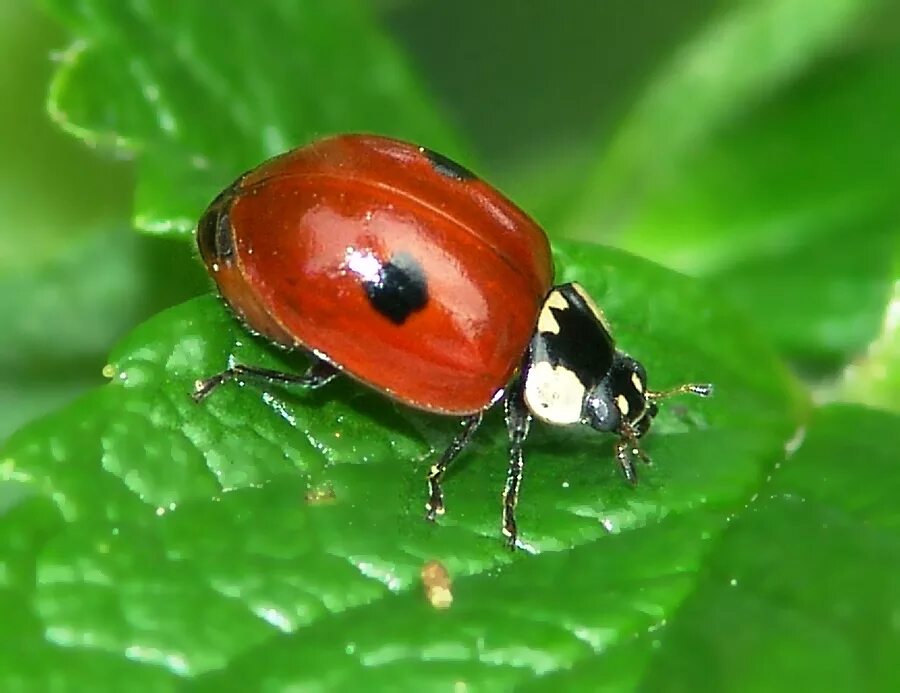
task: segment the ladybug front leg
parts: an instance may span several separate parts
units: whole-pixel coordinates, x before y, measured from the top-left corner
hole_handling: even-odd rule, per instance
[[[427,478],[428,482],[429,498],[425,506],[427,520],[434,521],[436,517],[444,514],[445,510],[441,481],[448,466],[468,444],[481,423],[483,416],[483,411],[462,420],[461,424],[464,429],[456,436],[437,462],[431,468]]]
[[[510,549],[515,550],[518,534],[515,513],[519,495],[524,466],[524,457],[523,446],[529,432],[532,417],[524,401],[524,388],[521,381],[516,381],[508,393],[504,401],[505,413],[509,439],[509,459],[506,483],[503,491],[502,532],[507,540],[507,545]]]
[[[306,372],[302,374],[293,374],[252,366],[236,364],[213,376],[196,382],[192,397],[196,403],[206,398],[211,392],[220,386],[232,380],[254,380],[285,385],[293,385],[308,389],[313,389],[323,386],[331,381],[339,374],[339,370],[331,364],[316,357],[311,357],[315,359]]]
[[[653,464],[650,458],[640,446],[638,432],[631,423],[624,422],[618,430],[620,436],[615,446],[615,457],[628,483],[634,486],[638,481],[637,473],[633,461],[635,457],[647,464]]]
[[[615,454],[616,460],[620,467],[628,483],[633,486],[637,484],[637,473],[629,450],[630,444],[627,438],[622,437],[616,442],[615,449]]]

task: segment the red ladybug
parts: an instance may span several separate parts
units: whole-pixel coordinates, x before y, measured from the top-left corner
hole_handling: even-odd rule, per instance
[[[343,373],[409,406],[462,418],[462,430],[428,473],[427,517],[432,520],[445,511],[440,483],[446,468],[471,439],[486,409],[503,400],[509,435],[509,469],[503,496],[502,530],[512,548],[517,542],[515,511],[524,462],[522,448],[533,417],[555,425],[586,424],[598,430],[617,434],[616,457],[630,483],[637,481],[632,457],[647,459],[637,443],[657,413],[656,401],[675,392],[711,393],[709,385],[686,385],[664,393],[648,391],[645,371],[638,362],[617,350],[601,312],[578,284],[552,285],[553,269],[547,238],[541,228],[513,203],[462,166],[426,148],[378,136],[344,135],[324,139],[274,158],[239,178],[213,201],[198,224],[198,244],[205,263],[228,305],[249,330],[287,349],[306,351],[312,362],[306,374],[285,373],[239,364],[198,383],[193,397],[199,401],[224,382],[238,377],[316,389]]]

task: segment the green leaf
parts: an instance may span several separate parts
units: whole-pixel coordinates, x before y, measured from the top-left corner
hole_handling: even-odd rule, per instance
[[[893,126],[900,114],[900,98],[892,80],[900,49],[874,46],[852,50],[826,61],[781,92],[746,111],[740,120],[721,130],[705,146],[696,149],[645,199],[625,230],[624,242],[631,250],[644,252],[679,268],[707,272],[728,267],[745,258],[792,249],[809,240],[821,238],[839,229],[850,236],[897,219],[898,206],[889,184],[900,163],[900,139]]]
[[[118,227],[80,231],[66,250],[51,260],[0,274],[0,322],[4,327],[4,339],[0,344],[0,440],[30,419],[73,399],[77,394],[103,382],[100,371],[104,365],[109,345],[144,319],[170,305],[207,291],[209,279],[185,244],[170,239],[137,237],[122,222]]]
[[[841,44],[867,13],[882,4],[874,0],[749,0],[725,5],[691,41],[682,46],[649,85],[619,129],[593,173],[587,176],[582,203],[573,210],[571,225],[573,233],[582,237],[597,237],[598,230],[621,229],[634,212],[641,209],[649,187],[675,173],[685,154],[698,147],[752,104],[804,72],[815,60]]]
[[[900,491],[900,446],[894,433],[900,425],[899,417],[850,406],[828,406],[817,413],[800,452],[782,466],[730,527],[707,558],[704,575],[666,629],[649,637],[659,643],[642,679],[647,690],[766,690],[893,691],[900,686],[898,611],[900,607],[900,525],[896,499]]]
[[[207,291],[211,283],[193,252],[181,242],[155,238],[136,238],[124,225],[117,228],[102,228],[83,233],[79,241],[51,261],[20,271],[10,271],[0,276],[0,311],[5,333],[10,339],[0,344],[0,365],[8,369],[25,369],[28,363],[38,364],[41,369],[53,370],[53,364],[65,361],[85,361],[108,350],[108,346],[135,324],[166,307]]]
[[[638,183],[613,172],[609,178],[622,187],[615,203],[603,204],[603,187],[593,187],[588,194],[594,209],[594,235],[613,233],[619,246],[672,267],[713,278],[717,289],[753,314],[782,351],[808,370],[833,372],[863,350],[875,335],[893,279],[891,263],[900,216],[895,189],[896,170],[900,169],[900,138],[895,124],[900,117],[900,90],[896,89],[895,67],[900,57],[896,44],[884,44],[872,30],[855,34],[855,41],[807,66],[786,85],[777,81],[750,103],[727,104],[741,111],[715,128],[697,134],[694,141],[676,154],[668,151],[679,132],[678,118],[663,110],[660,118],[675,118],[672,137],[647,129],[644,136],[658,136],[658,147],[643,163]],[[786,23],[771,34],[788,44],[825,20],[816,12],[811,22]],[[816,3],[856,15],[868,8],[867,17],[877,19],[879,3]],[[698,129],[704,122],[703,102],[689,98],[681,106],[684,117],[696,118]],[[779,52],[760,48],[745,60],[749,66]],[[791,12],[805,2],[778,3],[777,12]],[[736,97],[722,84],[722,103]],[[638,127],[640,120],[628,120],[623,128]],[[749,21],[746,3],[740,13]]]
[[[211,685],[254,690],[291,683],[380,685],[511,684],[594,659],[672,615],[690,593],[704,558],[734,512],[755,492],[801,419],[803,407],[795,386],[769,348],[698,283],[621,252],[574,245],[564,247],[557,258],[563,280],[580,280],[604,307],[623,348],[643,359],[655,387],[708,379],[718,386],[714,400],[681,399],[666,406],[645,443],[656,464],[642,469],[638,488],[626,487],[613,463],[610,438],[535,426],[518,519],[530,551],[506,552],[499,537],[497,496],[505,475],[505,436],[496,411],[446,484],[448,513],[438,527],[422,520],[423,480],[431,457],[453,434],[455,422],[406,410],[347,380],[305,395],[271,388],[225,387],[197,406],[188,397],[195,379],[218,371],[232,358],[240,362],[295,369],[303,365],[250,339],[214,297],[198,298],[155,317],[124,340],[110,357],[111,382],[63,411],[20,431],[0,453],[1,478],[22,483],[31,495],[10,511],[21,515],[15,574],[29,635],[0,632],[0,651],[14,637],[43,652],[81,652],[94,658],[96,677],[106,676],[101,660],[118,661],[110,677],[136,666],[142,677],[167,672]],[[0,668],[2,681],[68,676],[85,689],[98,679],[49,653],[34,672],[31,660],[13,660]],[[436,612],[422,596],[419,572],[428,559],[441,560],[455,580],[453,608]],[[48,518],[27,519],[50,502],[56,510],[54,532],[39,532]]]
[[[882,219],[841,223],[831,232],[798,244],[795,248],[745,260],[727,269],[715,272],[710,279],[718,291],[751,314],[780,350],[802,365],[807,372],[836,372],[844,364],[863,353],[878,333],[897,272],[892,267],[892,257],[900,248],[896,231],[900,224],[899,214],[895,222]]]
[[[3,107],[0,111],[0,150],[3,154],[0,178],[0,274],[27,269],[31,264],[47,261],[86,232],[125,215],[131,190],[129,168],[121,162],[103,162],[80,143],[59,132],[46,118],[46,87],[53,65],[47,56],[63,40],[58,30],[29,2],[1,2],[0,7],[0,91],[3,95]]]
[[[454,154],[462,148],[438,116],[395,48],[378,30],[364,3],[348,0],[314,3],[279,0],[251,3],[190,2],[95,0],[44,0],[79,38],[67,52],[50,90],[50,113],[61,127],[89,143],[115,147],[140,156],[135,222],[139,228],[160,233],[189,232],[209,200],[237,175],[266,158],[330,132],[363,130],[403,136]]]
[[[898,252],[894,264],[894,288],[884,316],[880,334],[869,347],[865,355],[852,364],[845,370],[843,378],[833,394],[839,400],[866,404],[870,406],[881,407],[900,414],[900,252]]]
[[[395,37],[408,51],[454,118],[464,127],[486,164],[496,166],[489,178],[507,191],[506,180],[515,181],[526,168],[537,177],[547,158],[562,154],[596,156],[594,148],[585,146],[599,131],[612,126],[633,101],[638,87],[679,42],[690,36],[717,5],[716,0],[680,0],[676,3],[568,2],[563,12],[553,0],[491,0],[456,0],[452,3],[379,1],[378,5]],[[448,26],[465,26],[465,30],[448,33]]]
[[[776,468],[746,505],[728,517],[728,528],[707,548],[703,568],[680,607],[633,639],[616,644],[601,656],[581,661],[569,670],[540,679],[534,688],[564,690],[584,688],[600,691],[797,691],[895,691],[900,675],[895,655],[900,641],[896,621],[900,599],[896,578],[900,562],[900,529],[895,501],[900,485],[896,461],[900,450],[890,434],[900,423],[897,417],[853,406],[831,405],[816,412],[799,452]]]

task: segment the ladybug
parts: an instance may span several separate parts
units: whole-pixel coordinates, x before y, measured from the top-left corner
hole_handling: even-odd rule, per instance
[[[617,350],[603,314],[578,283],[553,285],[553,267],[547,237],[540,227],[505,196],[460,165],[427,148],[380,136],[350,134],[330,137],[273,158],[238,178],[213,201],[198,223],[197,238],[202,257],[227,304],[248,330],[287,350],[307,352],[311,363],[305,374],[285,373],[239,363],[196,384],[193,396],[198,402],[233,378],[318,389],[343,373],[413,408],[461,418],[461,430],[429,471],[426,516],[431,521],[445,512],[441,482],[447,468],[471,440],[488,407],[503,402],[509,439],[508,473],[502,496],[502,532],[512,549],[518,540],[515,513],[524,466],[523,446],[533,419],[559,426],[581,424],[616,435],[615,457],[629,483],[637,483],[634,458],[650,461],[638,444],[658,412],[657,401],[677,392],[711,395],[711,385],[683,385],[665,393],[648,390],[646,371],[638,361]]]

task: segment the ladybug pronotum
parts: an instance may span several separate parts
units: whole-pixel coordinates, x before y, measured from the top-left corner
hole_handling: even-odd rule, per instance
[[[309,388],[321,388],[339,375],[347,375],[410,407],[462,418],[461,430],[429,471],[426,515],[431,521],[445,512],[441,480],[448,466],[468,444],[490,406],[503,402],[509,438],[508,472],[503,493],[501,530],[511,548],[518,541],[515,514],[524,465],[523,446],[533,418],[559,427],[580,424],[616,435],[615,457],[629,483],[637,483],[634,458],[648,460],[637,441],[649,430],[659,400],[678,392],[709,396],[711,385],[684,385],[665,392],[650,391],[642,364],[617,350],[602,313],[578,283],[555,285],[548,240],[540,227],[506,197],[457,163],[425,148],[380,136],[344,135],[324,139],[274,158],[240,177],[213,201],[197,225],[200,253],[222,296],[247,329],[288,350],[305,351],[312,363],[303,375],[238,364],[197,383],[193,398],[199,401],[230,379],[251,380]]]

